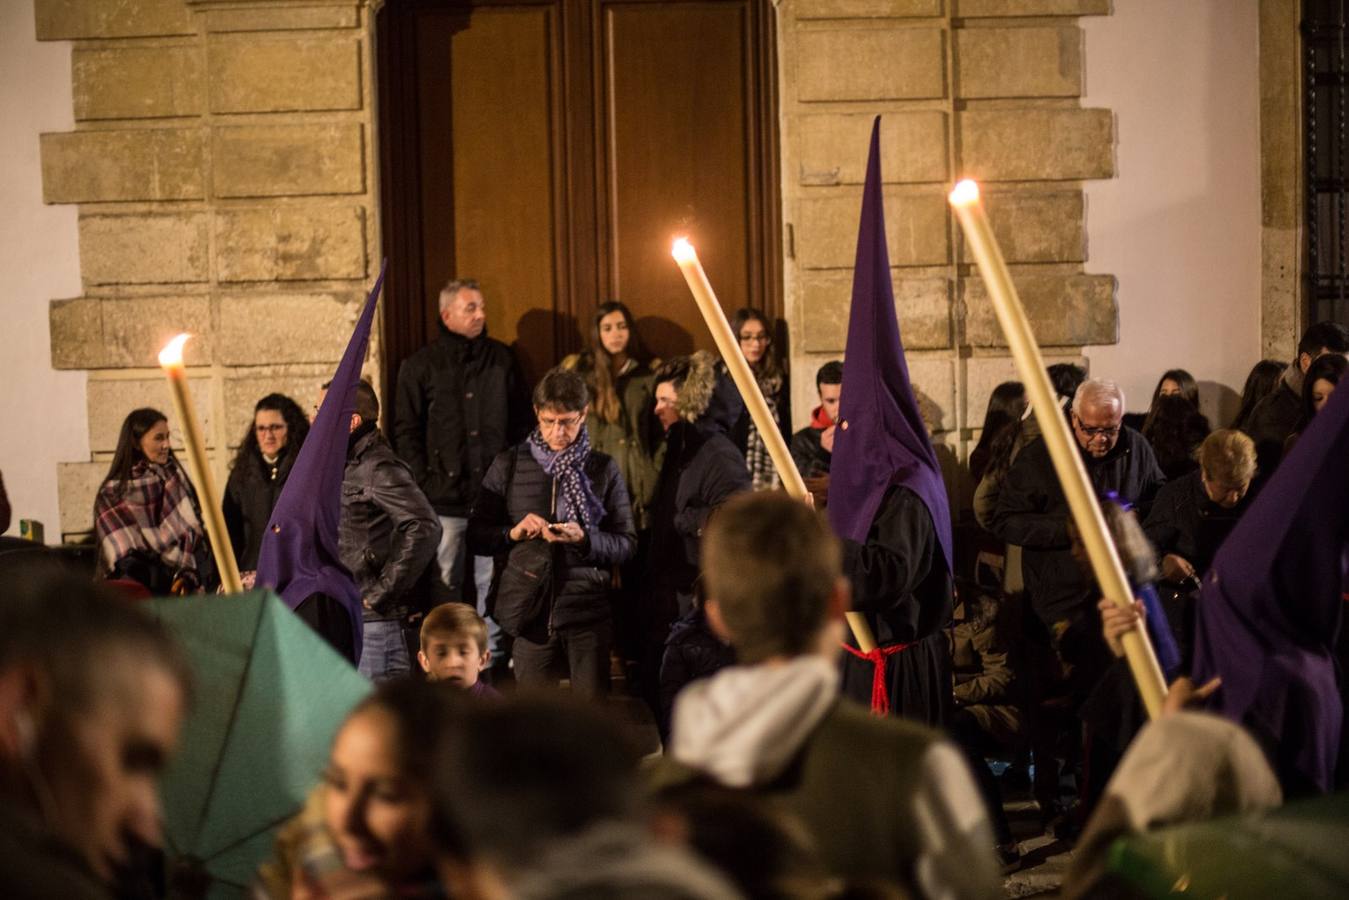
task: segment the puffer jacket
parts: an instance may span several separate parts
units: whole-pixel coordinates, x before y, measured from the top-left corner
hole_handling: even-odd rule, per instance
[[[269,464],[256,450],[237,463],[230,472],[222,502],[223,512],[231,544],[241,571],[256,570],[262,537],[298,453],[299,447],[287,445],[274,464]]]
[[[585,540],[578,544],[557,545],[561,552],[555,557],[553,602],[549,622],[553,628],[576,628],[609,620],[611,613],[609,592],[612,581],[611,568],[630,559],[636,550],[637,539],[627,492],[616,462],[606,454],[593,450],[586,461],[585,473],[604,508],[603,518],[591,527]],[[557,522],[555,480],[547,474],[524,442],[499,454],[490,466],[468,521],[468,551],[479,556],[502,556],[512,547],[511,528],[531,512],[551,522]]]
[[[440,326],[440,338],[406,359],[399,369],[392,432],[398,455],[410,466],[416,482],[439,515],[466,517],[489,464],[497,454],[524,436],[531,424],[528,396],[515,357],[507,346],[483,334],[471,341]]]
[[[362,596],[365,621],[402,619],[428,606],[436,574],[435,556],[442,529],[435,512],[412,477],[407,465],[397,457],[374,425],[364,425],[352,434],[342,485],[342,507],[339,534],[339,557],[355,580]]]

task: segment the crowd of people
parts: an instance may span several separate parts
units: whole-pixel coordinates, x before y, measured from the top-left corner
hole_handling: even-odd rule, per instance
[[[619,301],[598,306],[585,348],[528,386],[510,348],[487,335],[483,288],[461,278],[439,294],[440,336],[401,365],[385,430],[375,389],[357,384],[342,484],[338,553],[361,593],[359,641],[340,606],[297,608],[297,613],[378,687],[346,718],[305,808],[284,827],[253,888],[258,897],[997,897],[999,876],[1021,856],[1004,811],[1002,787],[1016,777],[1030,782],[1045,831],[1071,841],[1087,828],[1071,889],[1090,896],[1108,837],[1130,830],[1127,790],[1150,770],[1129,755],[1162,728],[1230,748],[1258,786],[1232,809],[1261,807],[1349,782],[1349,755],[1327,783],[1290,768],[1274,734],[1178,708],[1222,689],[1185,678],[1210,651],[1198,608],[1202,583],[1223,543],[1334,391],[1346,368],[1349,328],[1326,322],[1308,328],[1291,363],[1263,360],[1250,371],[1235,421],[1214,424],[1200,412],[1197,379],[1181,368],[1163,373],[1145,411],[1131,414],[1118,384],[1068,364],[1048,371],[1093,490],[1104,501],[1129,572],[1152,603],[1130,610],[1102,600],[1024,387],[1011,381],[995,388],[968,466],[976,488],[971,510],[950,510],[939,478],[881,477],[847,528],[811,509],[829,501],[838,430],[865,424],[841,419],[845,366],[829,361],[814,374],[819,403],[802,429],[791,430],[788,375],[763,312],[740,309],[731,324],[813,501],[789,500],[758,428],[721,360],[705,351],[661,361],[644,353],[631,312]],[[169,637],[123,599],[216,590],[219,583],[197,492],[171,449],[167,416],[141,408],[128,414],[93,512],[100,584],[46,572],[9,576],[15,600],[0,611],[0,819],[0,867],[11,882],[75,896],[155,896],[142,851],[156,843],[152,778],[169,754],[192,691],[186,665]],[[223,499],[230,546],[250,586],[269,522],[311,425],[299,401],[274,393],[260,399],[231,467]],[[1123,635],[1147,628],[1172,687],[1169,719],[1149,725],[1121,657]],[[660,737],[654,753],[605,712],[622,692]],[[844,619],[860,612],[878,647],[865,650]],[[99,754],[120,761],[91,781]],[[1324,635],[1346,663],[1345,639]],[[106,691],[119,678],[137,689]]]

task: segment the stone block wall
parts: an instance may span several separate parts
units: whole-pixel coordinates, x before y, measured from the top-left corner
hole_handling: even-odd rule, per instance
[[[786,309],[792,344],[794,418],[802,422],[816,401],[813,374],[822,362],[843,356],[856,237],[871,122],[880,113],[887,233],[897,309],[915,386],[954,492],[967,493],[958,463],[977,441],[988,396],[999,382],[1017,377],[1000,329],[945,199],[951,183],[964,176],[981,180],[990,217],[1048,362],[1078,361],[1084,345],[1114,343],[1119,339],[1114,277],[1083,272],[1088,253],[1082,181],[1114,177],[1114,117],[1109,109],[1082,109],[1083,41],[1078,16],[1109,14],[1109,0],[781,0],[778,11]]]
[[[379,255],[370,16],[366,0],[98,0],[35,0],[38,39],[71,42],[75,131],[41,136],[43,195],[48,204],[78,204],[82,294],[50,303],[53,367],[87,370],[91,458],[63,462],[59,467],[61,532],[88,531],[94,491],[111,457],[122,418],[136,406],[151,405],[173,414],[155,355],[169,337],[183,330],[194,334],[185,351],[192,391],[211,451],[215,480],[223,488],[230,456],[247,430],[255,400],[272,391],[287,393],[307,408],[340,356]]]

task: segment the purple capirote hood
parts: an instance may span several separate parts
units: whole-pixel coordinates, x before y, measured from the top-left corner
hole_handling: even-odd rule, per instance
[[[1345,600],[1346,546],[1349,541],[1349,388],[1336,391],[1321,412],[1317,414],[1220,548],[1204,580],[1197,608],[1195,657],[1192,673],[1198,683],[1220,675],[1223,681],[1213,703],[1215,710],[1275,741],[1275,767],[1287,787],[1289,776],[1327,791],[1333,784],[1343,709],[1336,683],[1333,647]]]
[[[270,586],[293,611],[304,599],[319,593],[338,599],[351,617],[357,660],[361,654],[363,625],[361,597],[353,578],[340,561],[338,536],[341,510],[341,489],[345,468],[351,417],[355,409],[355,394],[368,345],[374,314],[387,267],[386,260],[370,293],[322,404],[273,510],[261,544],[256,577],[257,587]]]
[[[886,492],[894,485],[912,490],[926,505],[950,572],[953,558],[949,502],[937,459],[915,397],[900,336],[888,260],[880,169],[880,116],[873,126],[860,221],[838,428],[836,432],[828,499],[829,519],[838,536],[864,544]]]

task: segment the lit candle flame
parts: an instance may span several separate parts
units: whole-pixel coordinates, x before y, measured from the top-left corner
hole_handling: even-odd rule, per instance
[[[979,200],[980,193],[978,184],[970,179],[964,179],[957,183],[950,193],[948,198],[951,205],[956,206],[964,206],[972,204]]]
[[[181,367],[183,363],[183,347],[191,335],[187,333],[181,333],[172,339],[159,353],[158,358],[159,364],[163,367]]]
[[[689,241],[682,237],[675,240],[672,247],[672,255],[678,264],[692,261],[697,259],[697,255],[695,250]]]

